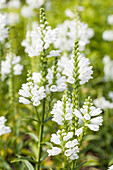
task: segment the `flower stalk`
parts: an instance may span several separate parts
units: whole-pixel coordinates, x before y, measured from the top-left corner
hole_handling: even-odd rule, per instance
[[[42,147],[41,145],[43,136],[44,122],[45,108],[45,99],[43,99],[43,108],[41,120],[40,127],[39,136],[38,147],[38,151],[37,160],[38,164],[36,166],[36,170],[39,170],[40,168],[40,162]]]

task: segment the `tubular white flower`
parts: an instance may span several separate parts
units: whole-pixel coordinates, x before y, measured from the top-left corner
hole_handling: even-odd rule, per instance
[[[23,69],[23,65],[20,65],[19,63],[21,60],[20,56],[15,56],[15,54],[11,53],[10,53],[6,55],[6,60],[5,61],[1,61],[1,69],[2,81],[4,81],[4,80],[7,76],[7,75],[11,73],[11,66],[13,69],[14,75],[20,75],[21,74]]]
[[[6,6],[6,0],[0,0],[0,9],[7,7]]]
[[[65,90],[66,90],[67,86],[65,82],[66,82],[66,77],[65,76],[61,76],[61,72],[60,74],[59,70],[56,76],[57,79],[55,83],[57,84],[52,84],[53,82],[52,83],[53,77],[53,70],[49,68],[48,71],[48,73],[46,77],[48,81],[49,85],[49,90],[52,92],[61,92]]]
[[[61,149],[61,148],[56,147],[52,147],[52,149],[49,149],[46,151],[50,154],[47,156],[54,156],[60,154],[62,150]]]
[[[75,139],[71,141],[68,141],[65,145],[66,148],[71,148],[75,146],[76,145],[78,145],[78,141],[79,140]]]
[[[113,31],[111,30],[107,30],[103,32],[102,36],[103,40],[108,41],[113,41]]]
[[[66,51],[64,50],[71,51],[72,51],[74,44],[75,40],[78,40],[78,37],[80,41],[79,42],[79,46],[80,46],[79,50],[82,51],[83,51],[86,45],[87,44],[89,43],[89,39],[93,37],[94,33],[94,31],[90,28],[88,28],[88,25],[81,22],[82,21],[75,20],[69,21],[71,20],[65,20],[63,24],[59,24],[57,27],[58,29],[58,36],[57,40],[54,43],[54,47],[60,49],[62,51]]]
[[[92,67],[93,66],[89,66],[90,62],[89,63],[89,59],[84,57],[83,54],[80,54],[78,58],[78,62],[79,60],[78,64],[79,70],[78,69],[79,76],[80,84],[85,84],[83,83],[89,82],[87,81],[93,77],[91,75],[93,74]],[[67,76],[67,82],[71,84],[74,84],[75,80],[74,81],[73,74],[74,67],[73,63],[74,65],[73,54],[72,57],[69,61],[68,59],[64,67],[63,74]]]
[[[47,49],[49,48],[50,44],[51,44],[56,40],[57,36],[57,29],[52,30],[50,26],[47,26],[43,33],[44,33],[44,37],[42,42],[42,38],[43,36],[41,30],[41,26],[44,26],[42,25],[41,24],[39,28],[39,26],[35,28],[32,28],[34,29],[30,32],[31,31],[27,31],[26,38],[24,41],[23,39],[22,46],[26,47],[25,48],[25,52],[27,52],[30,57],[37,56],[41,54],[39,53],[43,51],[43,48]],[[44,48],[43,46],[44,42],[45,43]],[[53,55],[53,52],[52,53]]]
[[[40,83],[42,77],[40,73],[38,73],[34,72],[32,75],[32,77],[28,78],[29,83],[28,81],[27,83],[22,85],[22,87],[19,91],[19,95],[20,95],[23,97],[19,97],[19,102],[24,104],[28,104],[32,103],[35,107],[36,106],[40,105],[41,102],[40,101],[46,97],[46,95],[45,90],[43,86],[41,86],[41,87],[37,84]]]
[[[107,81],[113,81],[113,60],[110,59],[110,57],[111,56],[105,55],[103,59],[104,67],[104,80]]]
[[[8,28],[6,28],[7,23],[6,16],[7,15],[0,14],[0,42],[3,43],[4,41],[8,36]]]
[[[109,25],[113,25],[113,14],[111,15],[109,15],[107,19]]]
[[[62,51],[59,50],[54,50],[50,51],[50,54],[46,56],[49,57],[47,58],[58,56],[60,56],[60,52]]]
[[[101,98],[96,99],[93,101],[96,107],[101,107],[103,109],[110,108],[108,109],[113,109],[113,103],[112,103],[104,98],[105,97],[101,97]]]
[[[103,121],[103,120],[102,116],[97,116],[100,115],[102,112],[103,111],[99,108],[94,107],[94,106],[90,106],[89,110],[87,105],[86,105],[87,103],[85,102],[83,106],[84,107],[80,109],[80,110],[79,112],[76,108],[73,113],[79,120],[79,124],[84,123],[84,125],[89,127],[90,129],[94,131],[98,131],[99,130],[99,126],[101,126]],[[75,135],[79,136],[82,132],[83,131],[82,126],[81,128],[76,131],[75,130]],[[92,103],[90,104],[92,105]],[[97,117],[94,117],[95,116]],[[93,117],[95,118],[92,118]]]
[[[5,125],[6,120],[4,116],[1,116],[0,119],[0,136],[4,134],[10,133],[11,131],[10,127],[6,126]]]
[[[78,159],[80,157],[76,154],[74,154],[70,156],[70,159],[73,160]]]
[[[30,101],[27,99],[23,97],[19,97],[19,102],[25,104],[30,104]]]
[[[51,113],[53,116],[52,120],[59,124],[59,125],[63,125],[64,123],[63,124],[64,119],[67,120],[71,120],[72,118],[72,105],[68,100],[66,107],[66,113],[64,116],[63,107],[63,102],[61,101],[56,101],[58,102],[54,104],[56,105],[54,105],[52,110]]]
[[[20,0],[10,0],[7,4],[8,9],[9,8],[13,8],[17,9],[20,8],[21,4]]]
[[[59,136],[60,135],[52,134],[51,141],[52,142],[55,144],[59,144],[60,146],[61,142]]]
[[[110,91],[108,95],[111,100],[113,101],[113,91]]]
[[[80,128],[75,131],[75,135],[79,137],[83,132],[83,128],[82,127]]]
[[[112,165],[107,169],[109,170],[113,170],[113,165]]]
[[[62,140],[66,141],[72,138],[73,136],[73,132],[68,132],[68,134],[62,138],[64,139]]]

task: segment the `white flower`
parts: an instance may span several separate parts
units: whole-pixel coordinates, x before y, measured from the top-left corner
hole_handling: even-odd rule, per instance
[[[21,74],[23,69],[23,65],[20,65],[19,63],[21,59],[20,56],[16,56],[12,53],[10,53],[6,55],[6,60],[5,61],[1,61],[1,69],[2,81],[4,81],[4,80],[7,76],[7,75],[11,73],[11,68],[13,68],[14,75],[20,75]]]
[[[49,68],[48,71],[48,73],[46,77],[48,81],[49,85],[48,89],[50,87],[49,91],[50,90],[52,92],[57,92],[55,91],[60,92],[61,92],[65,90],[66,90],[67,86],[65,82],[66,82],[66,77],[65,76],[61,76],[61,75],[58,70],[58,74],[57,72],[56,76],[57,79],[55,83],[57,84],[53,84],[52,79],[53,81],[53,70]]]
[[[113,165],[112,165],[107,169],[109,170],[113,170]]]
[[[51,141],[52,142],[56,144],[61,144],[61,142],[59,136],[55,134],[52,134]]]
[[[32,9],[39,8],[43,5],[44,1],[45,0],[32,0],[34,1],[30,0],[26,0],[26,2]]]
[[[31,8],[28,6],[24,5],[23,7],[22,5],[21,12],[21,16],[23,16],[25,18],[31,18],[29,17],[33,16],[34,13],[33,12],[32,8]]]
[[[72,141],[68,141],[65,145],[66,148],[71,148],[75,146],[76,145],[78,145],[78,141],[79,140],[75,139]]]
[[[66,136],[63,137],[63,140],[66,141],[72,138],[73,136],[73,132],[68,132]]]
[[[70,18],[74,18],[75,16],[75,15],[70,9],[66,9],[65,11],[65,15]]]
[[[52,57],[60,56],[60,52],[62,51],[59,50],[54,50],[50,51],[50,54],[46,56],[49,58]]]
[[[78,69],[79,76],[80,84],[85,84],[83,83],[89,82],[87,81],[93,77],[91,75],[93,74],[92,67],[93,66],[89,66],[90,63],[88,58],[85,58],[81,53],[78,58],[78,62],[79,60],[78,64],[79,70]],[[74,63],[73,54],[72,57],[69,61],[68,59],[64,67],[63,74],[67,76],[67,82],[71,84],[74,84],[75,81],[73,77],[74,71],[73,72],[74,68]]]
[[[109,25],[113,25],[113,14],[111,15],[109,15],[107,19]]]
[[[108,55],[105,55],[103,59],[104,67],[104,80],[107,81],[113,81],[113,59],[112,61]]]
[[[19,14],[15,12],[11,12],[7,14],[7,24],[12,25],[19,23]]]
[[[60,154],[62,150],[61,149],[61,148],[56,147],[52,147],[52,149],[49,149],[46,151],[50,154],[47,156],[54,156]]]
[[[4,116],[1,116],[0,119],[0,136],[4,134],[10,133],[11,131],[10,127],[6,126],[5,125],[6,120]]]
[[[108,95],[112,100],[113,102],[113,91],[110,91]]]
[[[11,0],[7,3],[7,7],[10,8],[16,8],[16,9],[20,8],[21,3],[20,0]]]
[[[63,102],[58,100],[57,103],[55,103],[51,112],[52,115],[53,113],[53,117],[52,120],[56,122],[60,125],[63,125],[63,121],[66,120],[71,120],[72,118],[72,103],[71,105],[70,101],[67,101],[66,109],[66,113],[64,116],[63,107]]]
[[[2,42],[3,44],[4,40],[8,37],[8,28],[6,28],[7,23],[6,16],[7,15],[0,14],[0,42]]]
[[[103,32],[102,36],[103,40],[108,41],[113,41],[113,31],[111,30],[107,30]]]
[[[42,78],[40,73],[38,73],[34,72],[32,75],[32,77],[28,77],[30,78],[26,79],[30,81],[28,82],[27,83],[22,85],[22,87],[19,91],[19,95],[23,96],[21,97],[19,97],[19,102],[23,103],[24,104],[28,104],[32,103],[35,107],[36,106],[40,105],[41,102],[40,101],[44,99],[46,96],[45,89],[42,85],[41,87],[37,84],[40,83],[41,79]]]
[[[44,37],[42,42],[42,38],[43,36],[41,30],[41,24],[39,28],[39,26],[35,28],[30,32],[31,31],[27,31],[26,38],[24,41],[23,39],[22,46],[26,47],[25,48],[25,53],[26,51],[29,55],[31,57],[40,55],[40,51],[41,53],[43,50],[44,49],[42,48],[48,49],[50,45],[51,44],[56,40],[57,36],[57,29],[53,29],[53,31],[50,26],[49,27],[48,25],[44,31]],[[44,42],[45,43],[44,48],[43,46]]]
[[[75,135],[77,135],[79,137],[83,132],[83,128],[82,127],[80,128],[75,131]]]
[[[85,126],[88,126],[91,130],[96,131],[100,130],[99,129],[99,126],[101,126],[103,121],[103,120],[102,116],[99,116],[97,115],[101,115],[99,114],[103,112],[102,111],[100,108],[95,108],[94,106],[90,106],[89,110],[91,111],[88,111],[88,106],[86,104],[88,103],[84,102],[86,103],[82,106],[84,107],[80,109],[80,110],[79,112],[76,108],[73,113],[79,120],[79,124],[81,124],[81,122],[84,122]],[[81,134],[83,129],[79,128],[81,129],[78,129],[78,131],[75,131],[75,135],[79,136]],[[91,118],[94,116],[95,116],[97,117]]]
[[[32,79],[36,85],[37,84],[41,81],[42,76],[41,73],[33,72],[32,77]]]
[[[30,101],[27,99],[23,97],[19,97],[19,102],[25,104],[30,104]]]
[[[21,75],[23,69],[23,65],[17,64],[13,67],[14,71],[14,75]]]
[[[0,9],[7,7],[6,6],[6,0],[0,0]]]
[[[76,154],[74,154],[70,156],[70,159],[73,160],[78,159],[80,157]]]
[[[78,146],[77,146],[72,149],[70,148],[66,150],[64,154],[66,155],[64,156],[70,156],[70,159],[73,160],[78,159],[78,154],[76,154],[80,151],[79,150]]]
[[[84,50],[85,46],[85,45],[89,43],[89,39],[94,35],[94,31],[93,30],[88,28],[88,25],[81,22],[82,21],[75,20],[69,21],[71,20],[65,20],[63,24],[60,24],[57,26],[58,30],[58,38],[54,43],[54,47],[60,49],[62,51],[66,51],[64,50],[71,51],[72,51],[74,44],[75,40],[78,40],[78,37],[80,41],[79,42],[79,46],[80,46],[79,50],[82,51]],[[65,12],[68,13],[68,16],[73,16],[72,12],[68,10],[68,11]]]
[[[56,92],[57,90],[57,86],[56,85],[52,85],[50,88],[51,93],[52,92]]]
[[[93,101],[96,107],[99,107],[103,109],[110,108],[108,109],[113,109],[113,103],[112,103],[104,98],[105,97],[101,97],[101,98],[96,99]]]

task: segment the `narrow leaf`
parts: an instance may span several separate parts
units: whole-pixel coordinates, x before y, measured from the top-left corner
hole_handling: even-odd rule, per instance
[[[20,157],[22,158],[16,158],[15,160],[11,161],[11,163],[18,162],[22,161],[22,162],[27,160],[33,163],[39,164],[38,163],[38,162],[30,158],[24,157]]]
[[[84,162],[78,165],[75,169],[76,170],[86,163],[87,161]]]
[[[33,133],[29,133],[31,132],[27,133],[28,134],[37,142],[38,142],[38,137]]]
[[[45,123],[52,119],[52,116],[50,117],[43,122]]]
[[[47,153],[40,159],[40,163],[41,162],[44,160],[48,157],[48,153]]]
[[[26,166],[28,169],[29,170],[34,170],[34,169],[32,165],[29,161],[25,160],[23,161]]]

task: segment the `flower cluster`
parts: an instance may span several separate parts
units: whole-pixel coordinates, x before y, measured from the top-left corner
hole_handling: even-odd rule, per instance
[[[21,1],[19,0],[11,0],[7,2],[7,7],[9,8],[13,8],[17,9],[20,8],[21,4]]]
[[[90,63],[88,58],[86,58],[81,54],[79,54],[78,59],[78,64],[79,70],[78,68],[79,77],[78,77],[80,81],[80,84],[85,84],[83,83],[89,82],[87,81],[93,77],[91,75],[93,74],[92,67],[93,66],[89,66]],[[74,69],[74,62],[75,62],[73,58],[73,55],[72,55],[70,60],[67,60],[65,63],[63,73],[65,75],[68,77],[67,80],[68,83],[74,84],[75,82],[74,77],[73,79]]]
[[[57,29],[53,29],[52,31],[51,26],[46,26],[45,30],[44,28],[44,24],[41,24],[41,25],[36,28],[30,32],[31,31],[27,31],[26,38],[24,41],[23,39],[22,46],[26,47],[25,48],[25,52],[29,54],[30,57],[36,56],[40,55],[40,54],[43,50],[44,49],[48,49],[50,44],[51,44],[56,40],[57,36]],[[48,24],[47,21],[45,24]],[[43,41],[42,39],[43,37]]]
[[[113,165],[112,165],[107,169],[109,170],[113,170]]]
[[[58,130],[56,134],[52,134],[51,141],[53,143],[58,146],[56,147],[52,147],[52,149],[48,149],[47,151],[49,154],[49,156],[54,156],[60,154],[60,153],[65,155],[65,156],[70,158],[70,160],[73,160],[78,159],[79,147],[76,145],[79,145],[78,139],[80,139],[80,136],[83,135],[85,129],[89,128],[90,130],[94,131],[98,131],[100,126],[102,125],[103,120],[102,116],[99,116],[102,111],[100,108],[97,108],[93,106],[93,103],[92,103],[90,98],[86,99],[83,106],[80,110],[75,108],[73,112],[73,104],[71,103],[71,99],[66,97],[66,95],[64,95],[62,101],[58,100],[57,103],[55,103],[51,113],[53,116],[52,120],[56,122],[58,125],[62,125],[60,126],[60,130]],[[75,123],[75,117],[78,118],[78,129],[73,128],[73,119]]]
[[[45,90],[43,86],[40,87],[41,78],[42,78],[41,74],[39,73],[34,72],[31,77],[29,76],[28,80],[27,78],[28,82],[26,84],[22,84],[22,89],[19,90],[19,95],[23,96],[21,97],[19,97],[19,102],[24,104],[28,104],[32,103],[34,106],[38,106],[41,102],[40,101],[46,97]]]
[[[110,91],[108,95],[111,100],[113,101],[113,91]]]
[[[32,17],[34,13],[33,14],[34,10],[33,12],[34,9],[38,9],[44,4],[44,0],[32,0],[34,1],[30,0],[26,0],[27,5],[24,5],[21,9],[21,14],[23,17],[28,18]]]
[[[53,143],[58,146],[56,147],[52,147],[52,149],[48,149],[47,151],[49,154],[49,156],[54,156],[59,154],[62,153],[71,160],[74,160],[79,158],[78,153],[79,153],[79,149],[77,145],[78,145],[78,141],[77,139],[73,139],[73,132],[68,132],[67,134],[63,128],[62,130],[58,130],[57,133],[58,134],[52,134],[51,141]]]
[[[109,25],[113,25],[113,14],[111,15],[109,15],[107,19]]]
[[[108,55],[105,55],[103,59],[104,67],[104,80],[107,81],[113,81],[113,59],[112,61]]]
[[[5,15],[1,14],[0,15],[0,42],[4,42],[4,41],[8,36],[8,28],[6,28],[7,23],[6,19],[6,15],[4,14]]]
[[[4,134],[10,133],[11,131],[10,127],[6,126],[5,125],[6,120],[4,116],[1,116],[0,119],[0,136]]]
[[[68,51],[72,51],[74,44],[75,40],[78,40],[79,38],[79,50],[82,51],[83,51],[86,45],[87,44],[89,43],[89,39],[93,37],[94,33],[94,31],[90,28],[88,28],[88,25],[83,23],[80,21],[75,20],[69,21],[71,20],[65,20],[63,24],[60,24],[57,26],[58,30],[58,38],[54,43],[54,47],[57,48],[58,48],[63,51],[67,50]]]
[[[67,85],[66,84],[66,77],[61,75],[60,71],[59,73],[58,71],[56,75],[56,80],[57,81],[53,82],[54,77],[53,79],[54,68],[54,66],[52,69],[48,68],[48,73],[46,77],[48,81],[48,85],[46,87],[47,92],[49,93],[49,89],[51,92],[58,92],[56,91],[60,92],[66,90]]]
[[[19,64],[19,63],[21,60],[20,56],[16,56],[16,55],[12,53],[8,53],[6,56],[6,60],[4,62],[2,59],[1,64],[1,68],[2,82],[7,76],[8,75],[12,72],[10,71],[13,71],[13,74],[16,75],[20,75],[21,74],[23,69],[23,65]]]
[[[82,127],[85,126],[89,128],[89,129],[93,131],[97,131],[99,130],[99,126],[101,126],[103,121],[103,120],[102,116],[97,116],[101,114],[99,113],[103,113],[102,112],[101,108],[97,108],[93,106],[92,107],[93,103],[88,103],[90,102],[86,100],[84,103],[83,107],[80,109],[80,111],[76,109],[75,109],[73,114],[78,118],[79,118],[79,125],[82,125]],[[84,126],[83,124],[84,122]]]
[[[113,31],[111,30],[107,30],[103,32],[102,36],[103,40],[108,41],[113,41]]]
[[[0,9],[4,8],[6,6],[5,2],[6,4],[6,0],[0,0]]]
[[[79,119],[79,127],[81,124],[83,128],[83,124],[84,122],[84,126],[90,127],[88,128],[94,131],[98,131],[99,129],[99,125],[102,125],[102,116],[97,116],[103,111],[99,108],[95,108],[97,107],[91,106],[94,104],[87,102],[85,102],[83,106],[80,110],[76,109],[75,108],[73,113],[72,106],[73,106],[69,101],[66,106],[67,106],[66,109],[66,115],[63,111],[63,102],[61,101],[57,101],[54,106],[52,111],[51,112],[51,113],[53,116],[52,120],[58,123],[58,125],[64,125],[65,120],[66,121],[69,121],[71,126],[73,114]],[[78,137],[82,132],[82,129],[78,129],[80,130],[77,130],[77,132],[75,132]]]
[[[113,109],[113,103],[112,103],[109,101],[104,98],[106,97],[102,97],[98,98],[93,101],[95,105],[95,106],[100,107],[103,109],[108,109],[106,108]]]

